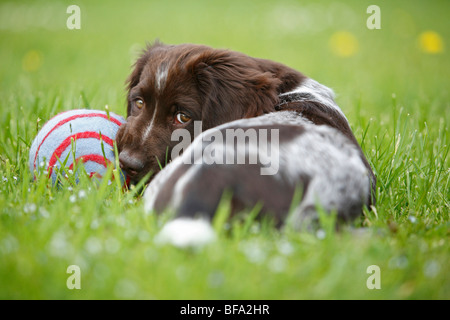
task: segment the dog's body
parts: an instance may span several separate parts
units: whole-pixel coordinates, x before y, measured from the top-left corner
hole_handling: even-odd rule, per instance
[[[240,53],[194,45],[167,46],[157,43],[148,49],[137,62],[135,69],[129,79],[128,110],[128,121],[120,130],[117,137],[121,166],[133,180],[137,181],[150,171],[156,172],[179,141],[171,138],[175,129],[186,129],[193,137],[195,121],[201,121],[203,132],[181,156],[175,159],[154,178],[145,194],[147,210],[161,211],[169,207],[176,211],[178,217],[194,217],[200,215],[211,220],[224,190],[229,189],[233,192],[232,204],[234,211],[262,203],[262,212],[272,215],[279,226],[284,222],[296,188],[300,187],[303,192],[302,200],[293,216],[294,224],[301,226],[305,221],[316,220],[316,204],[328,211],[335,210],[341,220],[352,220],[361,213],[363,205],[369,205],[374,201],[375,177],[342,111],[335,103],[332,90],[290,68],[272,61],[252,58]],[[262,161],[228,164],[213,163],[202,155],[202,161],[188,162],[196,149],[205,150],[212,135],[225,135],[228,130],[254,130],[260,139],[260,133],[275,130],[279,138],[277,150],[278,168],[273,174],[262,175],[260,170],[268,165]],[[254,153],[263,156],[251,142],[245,140],[232,145],[224,144],[225,152],[244,150],[246,160]]]

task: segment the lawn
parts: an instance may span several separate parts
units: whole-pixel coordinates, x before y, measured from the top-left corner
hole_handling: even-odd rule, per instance
[[[0,299],[450,299],[450,190],[449,147],[450,29],[448,1],[309,1],[132,1],[80,1],[80,29],[67,28],[69,1],[13,1],[0,3],[0,172]],[[359,220],[339,232],[334,231],[331,219],[324,217],[319,231],[301,233],[290,230],[276,230],[268,223],[242,217],[222,224],[216,241],[200,250],[185,250],[156,244],[153,239],[167,218],[144,213],[142,199],[133,191],[124,192],[116,184],[96,183],[82,177],[77,185],[67,181],[58,188],[52,187],[43,176],[34,180],[28,168],[28,153],[32,140],[44,123],[58,112],[77,108],[108,109],[125,117],[125,82],[134,61],[145,44],[158,38],[165,43],[197,43],[240,51],[249,55],[279,61],[296,69],[332,88],[377,176],[377,202],[372,210],[366,210]],[[367,7],[374,4],[380,7],[381,29],[369,29]],[[81,289],[70,289],[72,264],[79,268]],[[226,202],[219,210],[227,210]]]

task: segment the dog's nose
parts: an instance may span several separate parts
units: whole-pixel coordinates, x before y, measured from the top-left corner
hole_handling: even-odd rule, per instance
[[[119,165],[122,170],[126,172],[128,176],[132,179],[138,175],[143,169],[144,168],[144,164],[142,160],[137,157],[132,155],[128,150],[123,150],[119,155]]]

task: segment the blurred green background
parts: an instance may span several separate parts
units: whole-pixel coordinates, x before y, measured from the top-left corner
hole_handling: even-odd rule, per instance
[[[0,298],[131,298],[207,299],[392,298],[450,298],[448,268],[450,256],[449,191],[449,89],[450,1],[368,1],[364,0],[344,1],[217,1],[0,1],[0,269]],[[238,224],[211,247],[199,253],[156,247],[152,240],[162,223],[154,217],[144,216],[141,201],[131,200],[119,190],[88,193],[87,199],[78,199],[79,191],[87,190],[89,184],[56,190],[31,181],[27,166],[29,145],[44,121],[61,111],[77,108],[103,109],[107,104],[112,111],[125,116],[125,81],[140,51],[156,39],[169,44],[196,43],[239,51],[252,56],[280,61],[334,89],[337,98],[378,177],[378,201],[374,212],[365,211],[357,225],[370,228],[362,238],[346,232],[336,235],[328,229],[326,234],[282,234]],[[81,264],[83,272],[83,290],[72,292],[65,287],[67,265]],[[378,264],[382,271],[382,290],[368,290],[366,268],[372,264]],[[381,30],[367,29],[367,7],[374,4],[381,8]],[[81,30],[68,30],[66,23],[71,14],[65,11],[72,3],[81,7]],[[75,196],[77,203],[68,202]]]
[[[450,6],[448,1],[380,1],[376,3],[381,9],[381,30],[369,30],[365,24],[370,15],[365,11],[374,1],[132,1],[125,3],[118,1],[75,1],[81,10],[81,30],[69,30],[65,24],[70,15],[65,11],[73,1],[16,1],[0,3],[0,58],[2,62],[0,77],[2,98],[9,97],[12,108],[25,97],[35,96],[37,92],[63,93],[66,98],[62,103],[65,108],[79,107],[78,99],[82,90],[93,108],[102,108],[105,104],[124,114],[124,82],[137,55],[146,43],[159,39],[163,42],[174,44],[190,42],[241,51],[249,55],[276,60],[295,68],[333,88],[338,95],[338,102],[352,121],[354,116],[350,98],[357,97],[361,98],[361,112],[370,116],[386,112],[393,92],[398,96],[411,96],[421,101],[444,95],[448,99],[448,91],[440,89],[448,86],[449,65],[447,49],[450,29],[448,15]],[[437,52],[427,51],[420,39],[428,30],[434,32],[441,47]],[[19,87],[22,94],[18,98],[15,92]],[[435,111],[442,113],[448,111],[441,108]]]

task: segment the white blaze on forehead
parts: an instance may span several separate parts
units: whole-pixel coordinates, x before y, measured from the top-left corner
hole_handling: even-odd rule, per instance
[[[147,127],[146,127],[144,132],[142,136],[142,142],[143,144],[148,137],[151,131],[152,130],[156,115],[157,111],[157,108],[158,104],[156,104],[155,107],[153,115]]]
[[[155,81],[156,89],[159,91],[163,90],[164,86],[165,85],[168,73],[168,65],[165,63],[161,63],[159,66],[155,75]]]
[[[162,62],[158,67],[158,68],[155,74],[155,83],[156,91],[160,91],[159,92],[163,90],[167,79],[168,71],[168,64],[164,62]],[[156,115],[157,111],[158,103],[158,101],[156,101],[154,112],[151,119],[142,136],[142,144],[147,139],[150,134],[152,130]]]

